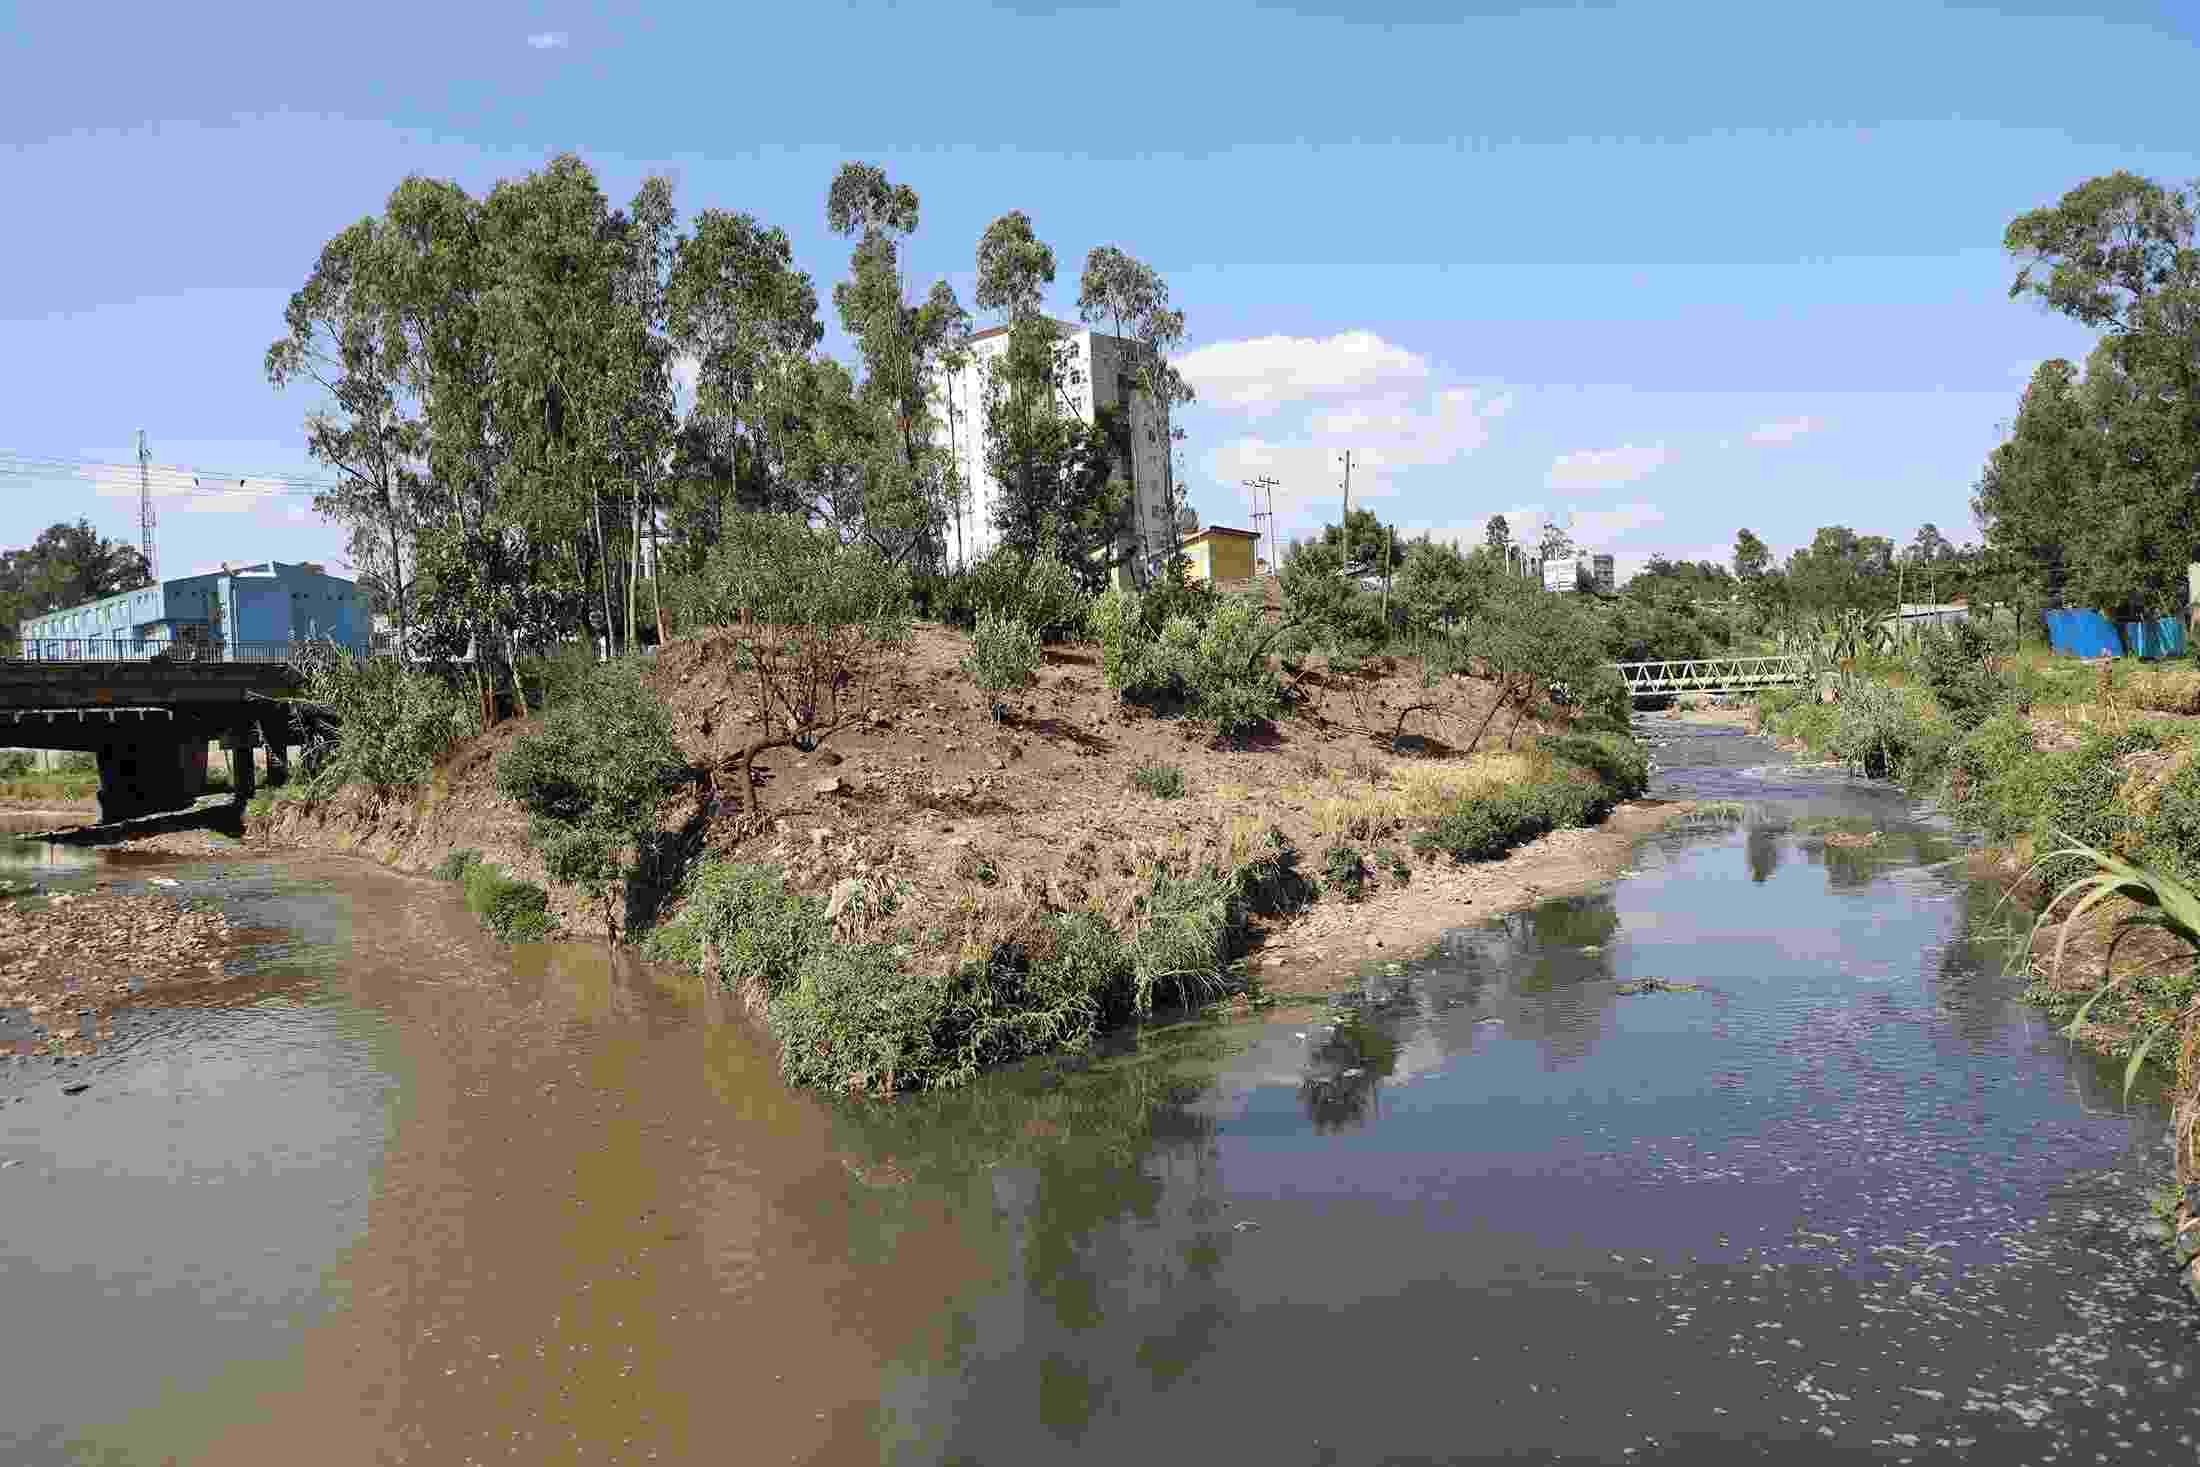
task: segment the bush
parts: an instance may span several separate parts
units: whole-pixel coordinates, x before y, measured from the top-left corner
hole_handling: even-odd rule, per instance
[[[1564,734],[1541,736],[1537,741],[1538,747],[1556,758],[1588,770],[1607,786],[1616,800],[1634,800],[1648,791],[1650,768],[1648,751],[1632,737],[1609,734],[1592,735]]]
[[[1910,778],[1932,769],[1946,748],[1945,738],[1929,725],[1914,696],[1906,690],[1859,678],[1850,678],[1843,689],[1828,746],[1836,758],[1869,777]]]
[[[1394,847],[1385,847],[1380,854],[1380,859],[1393,882],[1400,887],[1408,885],[1412,874],[1412,867],[1404,855]]]
[[[598,663],[594,647],[584,644],[566,644],[543,654],[516,658],[515,664],[522,692],[526,695],[534,712],[540,712],[575,697],[593,676]]]
[[[961,669],[988,698],[993,718],[998,722],[1003,710],[1003,696],[1032,686],[1042,661],[1040,639],[1029,624],[1017,617],[988,609],[980,611],[970,653],[961,660]]]
[[[35,767],[36,755],[30,750],[0,750],[0,780],[9,780],[19,778],[29,773]]]
[[[1075,573],[1052,551],[1031,558],[1013,546],[1001,545],[963,571],[943,578],[931,589],[929,599],[939,619],[970,632],[987,613],[1024,621],[1046,645],[1072,640],[1085,634],[1092,599],[1079,585]]]
[[[552,881],[574,884],[615,881],[627,874],[620,852],[653,832],[656,808],[683,767],[668,712],[630,663],[598,664],[568,699],[545,714],[539,730],[516,739],[497,760],[498,792],[519,804],[530,816],[530,833]]]
[[[823,902],[787,890],[777,868],[708,860],[690,877],[680,917],[653,930],[644,944],[644,955],[652,960],[681,962],[753,999],[766,1001],[792,986],[812,952],[827,941]]]
[[[334,738],[307,750],[305,785],[314,793],[325,793],[354,782],[382,794],[421,784],[452,745],[480,731],[479,704],[433,673],[404,669],[393,658],[358,659],[347,651],[322,644],[300,660],[304,701],[326,710],[335,720]]]
[[[1338,843],[1330,846],[1324,854],[1323,873],[1325,880],[1349,902],[1357,902],[1364,897],[1370,872],[1366,860],[1356,848],[1346,843]]]
[[[492,865],[477,862],[466,869],[462,878],[465,904],[499,940],[510,942],[539,940],[549,935],[554,925],[547,911],[548,893],[541,886],[511,878]]]
[[[1139,766],[1132,774],[1129,780],[1133,786],[1158,799],[1172,800],[1182,797],[1184,790],[1183,772],[1180,766],[1170,763],[1151,763]]]
[[[1997,652],[1993,640],[1965,620],[1941,631],[1921,632],[1915,654],[1920,678],[1956,729],[1966,731],[1977,727],[2014,699],[2016,689],[1989,670],[1988,659]]]
[[[1204,622],[1185,612],[1173,615],[1155,631],[1152,617],[1156,595],[1111,588],[1095,605],[1092,622],[1101,644],[1103,671],[1109,684],[1126,700],[1151,705],[1176,704],[1224,737],[1237,737],[1271,723],[1282,710],[1282,691],[1266,656],[1274,635],[1262,625],[1260,606],[1246,596],[1208,596]]]
[[[1595,738],[1576,736],[1545,736],[1538,745],[1555,758],[1544,777],[1486,794],[1456,800],[1441,808],[1432,822],[1409,838],[1409,846],[1422,855],[1444,854],[1459,863],[1496,859],[1552,830],[1592,825],[1606,816],[1621,799],[1636,797],[1647,788],[1647,757],[1638,748],[1610,736]]]

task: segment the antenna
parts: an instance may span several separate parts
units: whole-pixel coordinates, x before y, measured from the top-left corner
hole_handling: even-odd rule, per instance
[[[150,490],[149,475],[150,454],[145,430],[141,428],[137,433],[141,483],[140,507],[141,529],[141,549],[150,575],[157,584],[155,538],[155,517]]]

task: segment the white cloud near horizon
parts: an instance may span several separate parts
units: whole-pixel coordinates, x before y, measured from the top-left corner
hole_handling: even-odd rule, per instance
[[[1632,482],[1654,471],[1666,462],[1668,454],[1663,441],[1646,445],[1625,444],[1612,449],[1576,451],[1560,455],[1554,460],[1546,476],[1546,488],[1556,491],[1609,489]]]
[[[1287,405],[1342,392],[1421,383],[1434,374],[1428,358],[1386,341],[1369,330],[1352,330],[1322,339],[1278,335],[1209,344],[1177,358],[1174,364],[1207,404],[1241,412],[1249,418],[1264,418]]]
[[[562,31],[546,31],[528,35],[525,40],[528,46],[536,50],[563,49],[569,46],[569,33]]]
[[[1795,418],[1764,424],[1750,433],[1750,441],[1760,445],[1783,444],[1788,443],[1816,430],[1821,425],[1809,415]]]

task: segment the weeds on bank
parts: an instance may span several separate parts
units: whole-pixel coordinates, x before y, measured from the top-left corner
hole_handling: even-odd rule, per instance
[[[1174,763],[1158,762],[1140,765],[1129,778],[1133,786],[1158,799],[1171,800],[1181,798],[1184,793],[1184,781],[1182,768]]]
[[[708,862],[693,876],[682,914],[650,935],[644,955],[696,968],[762,1011],[780,1047],[782,1072],[791,1083],[872,1093],[957,1087],[983,1069],[1034,1054],[1083,1049],[1105,1028],[1167,1006],[1208,1001],[1239,985],[1235,967],[1254,915],[1296,910],[1314,895],[1289,841],[1271,828],[1250,843],[1246,861],[1226,869],[1213,863],[1185,871],[1152,868],[1126,931],[1091,912],[1049,912],[1001,893],[970,904],[963,918],[990,937],[943,968],[927,970],[914,962],[915,944],[899,931],[857,941],[836,940],[822,901],[787,890],[780,872],[756,865]]]
[[[438,879],[460,883],[466,907],[480,919],[484,927],[503,942],[539,941],[552,933],[554,924],[548,913],[548,892],[541,886],[510,877],[494,865],[484,862],[478,850],[458,848],[447,855],[430,873]]]

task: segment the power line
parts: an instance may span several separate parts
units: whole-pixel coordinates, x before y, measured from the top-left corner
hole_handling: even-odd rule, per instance
[[[140,487],[162,492],[224,494],[257,497],[301,496],[332,492],[342,487],[338,482],[292,473],[249,473],[146,463],[122,464],[83,459],[39,456],[0,450],[0,478],[45,482],[64,477],[96,480],[101,476],[138,476]]]

